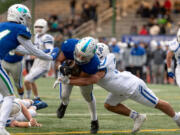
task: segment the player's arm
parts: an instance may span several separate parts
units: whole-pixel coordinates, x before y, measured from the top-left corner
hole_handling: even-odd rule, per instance
[[[30,127],[32,126],[28,123],[30,122],[20,122],[15,120],[11,122],[10,127],[27,127],[25,128]]]
[[[25,37],[19,36],[18,35],[18,40],[20,44],[22,44],[23,47],[29,52],[35,56],[36,56],[42,59],[47,60],[53,60],[53,57],[45,53],[41,50],[35,47],[30,39],[26,39]]]
[[[170,69],[171,71],[171,66],[172,58],[174,54],[174,52],[170,51],[168,51],[166,58],[168,71],[168,73]]]
[[[96,74],[87,76],[87,77],[82,77],[80,76],[81,77],[76,77],[70,78],[70,80],[69,84],[74,85],[80,86],[84,86],[96,83],[101,79],[104,77],[105,73],[105,72],[103,69],[102,71],[98,71]],[[82,75],[84,76],[86,74]]]

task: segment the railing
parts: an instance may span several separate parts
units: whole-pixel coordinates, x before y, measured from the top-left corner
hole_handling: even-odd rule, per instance
[[[84,23],[76,29],[73,32],[73,37],[82,37],[83,35],[88,33],[89,32],[94,31],[96,30],[95,26],[96,26],[94,21],[92,20],[89,21]],[[126,14],[126,12],[129,6],[131,6],[137,1],[135,0],[117,0],[116,6],[117,20],[119,20],[121,15],[120,11],[122,10],[123,11],[122,15],[125,16]],[[98,14],[97,29],[98,32],[101,32],[101,27],[104,22],[110,19],[113,15],[113,9],[111,8],[109,8],[104,11]]]

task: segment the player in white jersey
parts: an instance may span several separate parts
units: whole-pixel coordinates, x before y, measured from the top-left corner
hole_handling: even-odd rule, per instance
[[[148,88],[144,81],[127,71],[121,72],[116,69],[116,65],[115,56],[112,54],[107,54],[102,52],[108,48],[106,47],[99,47],[102,46],[106,46],[101,44],[100,42],[101,45],[98,44],[97,55],[102,59],[101,64],[99,68],[99,72],[94,75],[90,77],[88,77],[70,78],[69,81],[65,80],[70,84],[73,85],[83,86],[88,85],[95,83],[96,83],[100,86],[105,89],[109,92],[109,94],[106,99],[104,106],[106,109],[112,112],[120,114],[126,116],[128,116],[134,120],[134,126],[132,130],[133,133],[137,132],[140,128],[146,119],[146,115],[138,113],[135,111],[122,104],[122,102],[128,99],[134,100],[135,101],[146,106],[152,107],[160,110],[172,118],[177,124],[180,128],[180,113],[175,113],[171,105],[166,102],[162,100],[157,98],[155,94]],[[60,81],[63,82],[63,79]]]
[[[6,127],[32,127],[30,126],[34,127],[38,127],[42,125],[38,123],[37,123],[36,119],[34,117],[38,116],[37,115],[36,111],[37,107],[33,105],[34,101],[27,99],[23,99],[23,100],[16,98],[13,103],[13,105],[12,110],[8,119],[6,123]],[[0,108],[2,104],[3,103],[3,99],[1,93],[0,96]]]
[[[169,45],[169,50],[166,58],[168,71],[168,76],[172,78],[176,78],[176,81],[179,87],[180,87],[180,28],[177,33],[177,38],[171,41],[170,41],[168,45]],[[177,65],[175,70],[175,74],[174,74],[172,69],[171,68],[171,64],[172,58],[175,54],[176,62],[177,60]]]
[[[35,99],[38,99],[39,97],[38,93],[37,86],[34,81],[40,77],[46,74],[49,70],[51,66],[51,61],[47,61],[37,58],[34,61],[33,65],[29,73],[25,78],[25,80],[24,82],[26,87],[27,93],[27,98],[30,98],[31,92],[31,88],[34,94]],[[46,33],[48,29],[48,25],[46,20],[42,19],[37,19],[34,25],[35,36],[35,40],[34,42],[37,47],[42,50],[49,49],[51,52],[54,46],[54,38],[50,35]]]

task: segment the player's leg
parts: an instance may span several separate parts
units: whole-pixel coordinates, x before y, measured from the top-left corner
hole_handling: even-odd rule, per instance
[[[24,96],[24,95],[23,78],[22,80],[23,76],[22,71],[23,69],[22,62],[18,62],[14,64],[12,65],[14,65],[13,68],[11,68],[10,72],[14,81],[16,87],[19,95],[22,100]]]
[[[119,95],[115,95],[111,93],[110,92],[105,101],[104,107],[108,110],[115,113],[130,117],[130,118],[134,120],[134,126],[132,130],[133,133],[137,132],[141,127],[146,119],[146,115],[144,114],[140,114],[130,108],[129,108],[123,104],[120,103],[124,101],[129,98],[128,97],[128,96]]]
[[[148,88],[144,82],[145,81],[140,80],[139,85],[139,86],[130,98],[131,99],[137,102],[150,107],[154,107],[154,108],[158,109],[170,117],[176,122],[179,127],[180,127],[180,114],[175,112],[171,105],[165,101],[162,100],[157,98],[155,94]]]
[[[36,68],[34,69],[32,69],[29,74],[25,77],[25,81],[24,81],[27,91],[30,91],[32,87],[33,94],[34,92],[35,99],[39,99],[39,97],[37,87],[35,84],[33,84],[34,81],[42,76],[46,73],[47,73],[47,70],[46,69]]]
[[[4,98],[4,102],[2,104],[0,111],[1,112],[0,115],[0,133],[3,133],[8,135],[7,131],[5,129],[5,125],[6,123],[12,108],[12,104],[14,99],[14,92],[13,87],[8,76],[7,75],[7,74],[3,68],[2,68],[0,64],[0,92],[3,96]]]
[[[59,87],[59,91],[61,102],[57,110],[57,117],[59,118],[63,118],[67,107],[69,103],[69,100],[70,96],[73,86],[72,85],[62,84],[60,83]]]
[[[91,133],[97,133],[98,129],[99,131],[99,126],[97,117],[96,108],[96,101],[95,97],[92,92],[93,88],[93,85],[88,85],[90,86],[82,86],[80,87],[81,91],[81,93],[83,96],[83,97],[86,101],[88,105],[89,110],[91,115]]]

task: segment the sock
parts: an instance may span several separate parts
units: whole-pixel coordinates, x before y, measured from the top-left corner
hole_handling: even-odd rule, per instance
[[[96,107],[96,101],[94,96],[93,95],[93,100],[90,102],[88,102],[88,107],[91,114],[91,119],[92,121],[96,121],[97,120]]]
[[[175,121],[177,121],[179,119],[180,115],[177,113],[175,113],[175,115],[172,119]]]
[[[24,97],[24,92],[20,93],[19,94],[20,99],[23,99]]]
[[[31,97],[31,90],[27,90],[27,98],[30,99]]]
[[[4,100],[1,107],[0,112],[0,127],[5,127],[5,125],[6,123],[12,108],[14,98],[16,97],[12,96],[7,96],[3,98],[5,99]]]
[[[132,110],[131,111],[129,117],[133,119],[134,120],[137,118],[138,114],[136,111]]]

